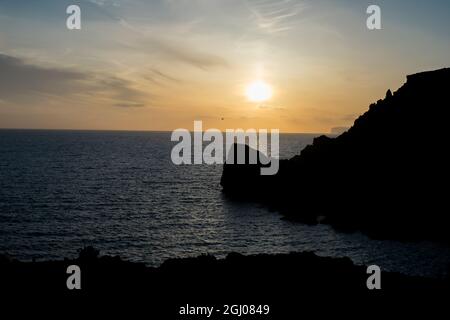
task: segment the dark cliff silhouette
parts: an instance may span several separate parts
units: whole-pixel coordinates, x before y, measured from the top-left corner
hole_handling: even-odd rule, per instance
[[[349,258],[331,258],[321,257],[309,252],[271,255],[265,254],[246,256],[231,252],[224,260],[208,255],[191,258],[166,260],[159,268],[147,267],[143,264],[124,261],[119,257],[99,256],[99,252],[91,247],[82,249],[77,259],[67,259],[56,261],[22,262],[0,255],[0,293],[6,310],[9,299],[28,307],[29,300],[36,302],[43,300],[42,305],[52,311],[68,303],[67,310],[92,313],[91,306],[100,309],[101,313],[114,312],[123,307],[127,312],[137,309],[144,312],[151,319],[202,319],[207,317],[183,317],[178,314],[180,307],[189,305],[211,306],[223,310],[223,304],[270,304],[271,311],[268,317],[243,317],[225,316],[220,312],[214,312],[212,319],[251,319],[255,318],[288,319],[311,312],[316,315],[337,314],[339,309],[333,308],[334,304],[342,308],[347,319],[353,312],[360,320],[361,314],[354,309],[366,307],[372,312],[384,310],[392,304],[399,310],[408,309],[412,298],[432,297],[436,299],[445,298],[449,291],[448,278],[436,279],[409,276],[383,271],[381,277],[381,290],[369,290],[366,284],[368,276],[366,267],[354,265]],[[70,290],[66,287],[67,269],[71,265],[78,265],[81,271],[81,290]],[[406,305],[400,303],[399,298],[405,299]]]
[[[315,224],[319,219],[324,223],[329,223],[344,230],[361,230],[372,236],[385,238],[450,240],[447,193],[449,157],[447,148],[450,144],[448,128],[450,101],[450,68],[409,75],[405,84],[393,94],[389,90],[384,99],[372,104],[367,112],[360,116],[349,130],[335,138],[319,136],[297,156],[280,162],[280,170],[276,176],[260,176],[256,165],[239,165],[225,164],[221,181],[222,189],[227,195],[237,198],[261,201],[280,211],[289,218]]]

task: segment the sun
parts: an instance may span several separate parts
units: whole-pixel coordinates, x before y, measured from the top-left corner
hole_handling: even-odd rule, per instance
[[[246,95],[249,101],[256,102],[263,102],[269,100],[272,96],[273,92],[271,86],[266,83],[263,81],[259,80],[252,83],[247,86],[246,91]]]

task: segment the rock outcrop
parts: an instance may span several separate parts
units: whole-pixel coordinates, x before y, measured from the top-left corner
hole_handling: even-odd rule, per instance
[[[273,177],[259,176],[253,166],[247,165],[236,172],[231,164],[225,164],[221,183],[226,194],[263,202],[279,210],[289,218],[316,224],[318,216],[325,222],[345,230],[361,230],[373,236],[382,238],[450,240],[448,212],[447,189],[449,168],[449,135],[448,128],[450,101],[450,68],[409,75],[405,84],[395,93],[388,91],[385,98],[370,106],[368,111],[359,117],[351,128],[336,138],[318,137],[298,155],[289,160],[281,161],[279,173]]]
[[[210,255],[203,255],[198,257],[169,259],[158,267],[148,267],[143,264],[123,260],[119,257],[101,256],[91,246],[81,250],[78,258],[50,261],[23,262],[12,259],[2,259],[0,254],[0,292],[3,296],[17,294],[23,297],[30,294],[33,298],[50,295],[66,299],[70,302],[77,297],[84,297],[89,300],[115,296],[125,299],[129,297],[140,296],[155,308],[165,304],[163,311],[167,315],[162,319],[168,319],[167,313],[175,307],[195,302],[228,303],[228,299],[234,301],[254,300],[258,303],[285,304],[291,310],[296,311],[292,304],[300,298],[321,301],[326,293],[334,292],[330,296],[334,301],[339,293],[346,304],[352,301],[349,297],[363,299],[370,303],[379,295],[367,288],[367,267],[355,265],[349,258],[337,258],[321,257],[309,252],[278,254],[243,255],[236,253],[229,253],[226,258],[220,259]],[[440,279],[418,277],[383,271],[382,280],[383,296],[388,298],[409,292],[427,295],[432,293],[440,295],[449,291],[448,277]],[[81,290],[68,290],[66,283],[69,276],[66,269],[73,264],[80,268]],[[286,319],[282,317],[275,319]]]

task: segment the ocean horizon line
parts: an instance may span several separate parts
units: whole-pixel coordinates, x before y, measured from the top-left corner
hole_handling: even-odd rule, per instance
[[[81,132],[127,132],[150,133],[173,133],[169,130],[135,130],[129,129],[131,130],[121,129],[70,129],[64,128],[60,129],[56,128],[0,128],[0,131],[52,131]],[[296,135],[294,134],[317,135],[337,135],[336,133],[328,132],[284,132],[280,131],[280,134],[288,135],[289,134]],[[234,128],[234,130],[240,129],[249,130],[243,128]],[[190,130],[188,131],[193,133],[196,131]],[[219,129],[223,133],[227,133],[224,131]],[[205,132],[206,130],[201,131]]]

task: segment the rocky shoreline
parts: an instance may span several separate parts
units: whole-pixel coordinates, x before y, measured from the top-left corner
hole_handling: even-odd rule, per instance
[[[198,310],[217,310],[210,319],[248,319],[222,313],[233,305],[234,310],[250,305],[270,309],[269,315],[248,318],[281,319],[293,318],[308,314],[326,316],[341,316],[360,318],[360,310],[370,310],[381,315],[394,309],[403,312],[411,312],[411,301],[419,301],[421,308],[445,306],[445,300],[450,294],[450,277],[439,279],[406,276],[398,273],[381,272],[381,289],[369,290],[367,286],[368,275],[366,266],[355,266],[349,258],[332,258],[320,257],[310,252],[278,254],[243,255],[231,252],[225,259],[217,259],[213,256],[205,255],[193,258],[169,259],[158,268],[147,267],[143,264],[124,261],[119,257],[99,256],[99,252],[91,247],[81,250],[78,258],[55,261],[22,262],[0,255],[0,292],[5,306],[14,305],[28,306],[36,304],[48,311],[64,308],[76,314],[114,315],[119,311],[128,313],[143,312],[153,319],[205,319],[205,316],[179,316],[189,307]],[[81,289],[68,290],[67,282],[71,275],[68,271],[70,266],[79,267],[81,274]]]
[[[368,276],[367,267],[354,265],[350,258],[335,258],[321,257],[309,252],[278,254],[243,255],[236,253],[230,253],[222,260],[210,255],[204,255],[192,258],[178,258],[166,260],[160,267],[148,267],[144,264],[126,261],[117,256],[100,256],[98,251],[90,246],[80,250],[78,258],[52,261],[42,261],[24,262],[13,259],[5,255],[0,255],[0,263],[2,290],[26,292],[41,291],[69,293],[66,284],[68,265],[78,265],[82,272],[82,292],[140,291],[150,286],[171,284],[181,287],[176,292],[197,293],[202,295],[201,287],[205,288],[204,293],[229,288],[235,288],[237,294],[243,290],[250,290],[259,295],[267,289],[277,287],[281,290],[284,286],[296,283],[303,288],[313,291],[332,290],[369,294],[366,283]],[[449,279],[436,279],[410,276],[389,272],[382,272],[382,290],[389,292],[408,290],[435,290],[448,289]]]
[[[282,160],[277,174],[273,176],[260,176],[259,165],[244,164],[240,165],[225,163],[221,183],[225,194],[231,198],[261,202],[280,212],[287,218],[308,223],[328,223],[341,230],[348,231],[361,231],[373,237],[406,240],[434,240],[450,243],[448,204],[445,187],[449,177],[449,154],[446,149],[450,138],[448,129],[449,103],[448,84],[450,80],[450,68],[410,75],[405,84],[393,94],[389,89],[385,98],[371,105],[368,111],[359,117],[348,131],[335,138],[324,136],[318,137],[298,155],[288,160]]]

